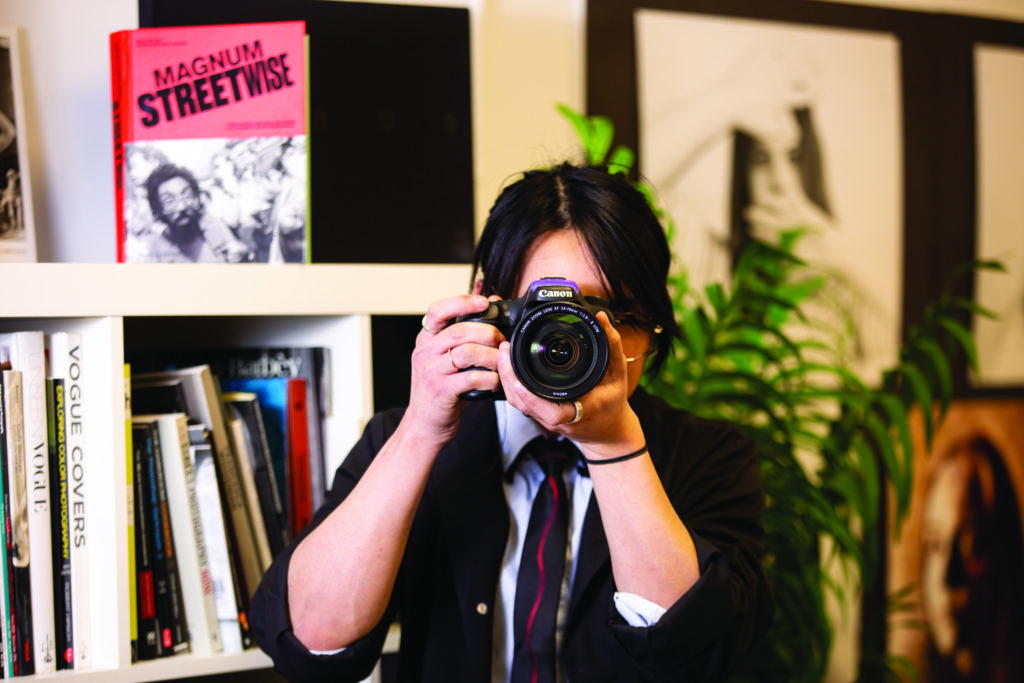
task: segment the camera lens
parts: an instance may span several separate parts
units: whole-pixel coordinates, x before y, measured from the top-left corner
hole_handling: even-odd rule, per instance
[[[592,389],[600,380],[607,365],[608,351],[607,340],[597,321],[583,308],[569,304],[554,304],[543,308],[528,317],[513,333],[512,346],[512,363],[517,376],[536,395],[562,400],[577,398]]]
[[[554,372],[564,371],[572,367],[580,357],[580,349],[578,341],[563,331],[559,330],[551,333],[548,337],[534,345],[530,352],[537,354],[542,364],[548,369]]]

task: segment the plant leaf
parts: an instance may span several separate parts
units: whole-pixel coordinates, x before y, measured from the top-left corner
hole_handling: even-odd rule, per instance
[[[977,352],[975,343],[969,331],[958,322],[948,317],[942,316],[937,322],[959,342],[967,355],[971,367],[975,373],[979,372]]]

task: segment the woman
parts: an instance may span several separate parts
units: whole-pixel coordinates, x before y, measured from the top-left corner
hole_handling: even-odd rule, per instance
[[[554,620],[550,681],[719,680],[726,677],[770,623],[772,607],[760,560],[764,535],[758,518],[763,505],[757,452],[734,428],[673,410],[638,387],[645,363],[655,373],[678,333],[666,287],[670,255],[661,226],[644,199],[622,176],[564,164],[551,171],[532,171],[504,190],[493,207],[478,246],[473,273],[483,275],[472,294],[437,301],[427,310],[413,355],[409,407],[376,416],[337,473],[329,498],[309,529],[275,560],[252,601],[251,619],[256,640],[292,680],[359,680],[371,671],[396,613],[402,622],[399,680],[518,681],[525,651],[516,595],[519,569],[532,564],[527,520],[538,490],[561,479],[568,510],[568,556]],[[534,280],[559,275],[577,283],[583,295],[605,297],[618,323],[597,314],[610,346],[610,362],[599,385],[576,401],[551,401],[528,392],[511,369],[508,343],[493,324],[454,321],[488,308],[488,297],[519,298]],[[548,474],[536,460],[518,458],[521,447],[537,435],[564,436],[583,453],[589,475],[569,466],[561,476]],[[501,387],[507,401],[466,401],[459,397],[471,390],[493,391]]]
[[[1024,546],[1018,501],[1002,455],[985,436],[975,435],[958,441],[939,457],[930,474],[923,521],[921,587],[922,605],[929,638],[927,673],[930,679],[937,682],[1007,682],[1021,680],[1024,670],[1019,644],[1024,636],[1024,622],[1021,618],[1024,600],[1019,578],[1024,567]]]
[[[739,127],[733,131],[733,157],[730,193],[730,255],[734,269],[743,250],[754,238],[773,244],[777,243],[779,231],[802,227],[822,231],[835,228],[827,193],[821,147],[810,107],[798,107],[791,111],[797,135],[795,140],[761,136]]]

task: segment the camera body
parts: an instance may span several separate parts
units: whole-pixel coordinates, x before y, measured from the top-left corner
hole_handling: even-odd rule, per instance
[[[582,296],[576,283],[560,277],[547,277],[533,282],[525,295],[516,299],[493,301],[484,312],[457,318],[457,322],[479,322],[495,325],[510,343],[512,367],[518,379],[534,394],[552,400],[573,400],[587,393],[600,382],[608,365],[609,347],[607,336],[595,314],[603,310],[612,319],[607,300],[600,297]],[[462,398],[484,400],[504,400],[504,392],[500,389],[494,392],[474,390],[464,394]]]

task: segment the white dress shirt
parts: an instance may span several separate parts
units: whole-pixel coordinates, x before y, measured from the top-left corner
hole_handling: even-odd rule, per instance
[[[492,661],[492,683],[507,683],[511,674],[514,643],[513,620],[515,593],[522,549],[535,495],[545,476],[540,467],[532,458],[524,458],[516,467],[511,482],[504,478],[504,490],[510,512],[510,531],[500,575],[494,618],[494,647]],[[575,570],[584,517],[593,491],[592,481],[573,467],[567,467],[563,474],[568,498],[572,503],[569,509],[569,529],[565,576],[563,580],[556,623],[556,649],[560,651]],[[522,448],[533,439],[546,434],[537,423],[502,401],[496,401],[495,405],[502,456],[503,469],[507,472]],[[616,592],[615,597],[616,608],[630,626],[645,627],[655,624],[665,612],[665,608],[632,593]],[[559,666],[558,676],[560,681],[566,681],[564,673]]]

